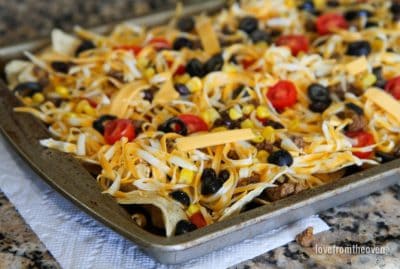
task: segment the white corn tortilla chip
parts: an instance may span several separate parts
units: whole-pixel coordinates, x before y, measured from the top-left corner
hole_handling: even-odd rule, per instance
[[[52,43],[52,47],[54,51],[64,55],[73,56],[81,41],[77,38],[62,31],[58,29],[54,29],[51,34]]]
[[[180,220],[187,220],[187,216],[181,207],[175,202],[167,199],[161,196],[155,192],[145,192],[136,190],[126,194],[126,197],[122,198],[117,198],[117,202],[120,204],[132,204],[151,205],[155,206],[160,209],[162,213],[166,231],[166,234],[168,237],[174,234],[176,225]]]

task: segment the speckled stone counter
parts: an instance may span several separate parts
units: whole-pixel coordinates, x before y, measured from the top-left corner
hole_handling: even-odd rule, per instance
[[[279,248],[233,267],[241,269],[254,268],[400,268],[400,186],[395,186],[385,190],[336,208],[324,212],[320,215],[333,229],[317,235],[315,243],[319,247],[332,246],[344,247],[355,245],[360,247],[383,246],[387,251],[385,255],[367,254],[369,255],[323,254],[317,253],[315,247],[305,248],[294,242]],[[120,20],[156,9],[165,9],[169,5],[173,4],[174,0],[118,0],[112,1],[100,0],[96,1],[62,0],[53,1],[47,0],[16,0],[12,1],[0,0],[0,46],[47,35],[52,28],[59,27],[67,30],[77,24],[88,27]],[[58,264],[25,222],[21,218],[13,206],[0,191],[0,268],[59,268]]]

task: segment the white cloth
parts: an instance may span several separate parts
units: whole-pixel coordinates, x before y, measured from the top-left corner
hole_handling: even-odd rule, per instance
[[[43,182],[6,143],[4,138],[0,134],[0,187],[41,240],[58,261],[63,268],[91,268],[95,269],[130,268],[226,268],[259,255],[293,240],[295,236],[309,226],[313,226],[316,233],[329,229],[326,223],[316,216],[309,217],[292,224],[260,235],[256,237],[179,265],[173,266],[162,265],[138,249],[136,245],[85,214]]]

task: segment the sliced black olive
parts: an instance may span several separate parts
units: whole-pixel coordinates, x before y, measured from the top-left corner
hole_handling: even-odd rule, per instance
[[[276,121],[271,120],[267,120],[267,122],[266,120],[264,124],[263,122],[263,126],[270,126],[275,129],[284,129],[285,127],[280,123]]]
[[[378,151],[374,154],[378,157],[381,158],[383,164],[384,163],[389,162],[395,160],[397,157],[393,154],[387,153],[380,151]]]
[[[349,44],[347,49],[346,54],[352,56],[361,56],[365,55],[366,56],[370,54],[371,50],[371,46],[369,42],[364,40],[360,40],[362,41],[357,41],[350,43]]]
[[[174,85],[175,90],[182,96],[186,96],[190,94],[190,90],[188,88],[185,84],[178,83]]]
[[[315,7],[313,1],[309,0],[307,0],[302,3],[302,4],[298,6],[298,9],[302,10],[312,13],[316,12],[315,11]]]
[[[214,194],[215,193],[222,187],[223,183],[221,179],[216,176],[216,173],[214,169],[210,168],[206,168],[205,170],[204,168],[201,178],[201,194],[206,195]]]
[[[189,206],[191,202],[190,199],[190,198],[186,192],[179,190],[177,190],[170,193],[169,194],[173,199],[179,202],[185,206]]]
[[[104,126],[107,121],[110,121],[116,119],[117,117],[113,115],[106,115],[108,114],[100,116],[97,120],[93,121],[92,126],[93,128],[99,132],[99,133],[104,134]]]
[[[367,21],[365,25],[365,28],[379,27],[379,23],[375,21]]]
[[[258,22],[257,18],[249,16],[242,18],[239,23],[239,29],[249,34],[258,29]]]
[[[210,73],[211,72],[219,71],[222,69],[224,62],[223,58],[221,54],[217,54],[213,56],[204,64],[204,69],[206,74]]]
[[[273,152],[269,155],[268,159],[268,163],[271,163],[280,166],[291,166],[293,163],[293,159],[291,155],[288,151],[284,150],[279,150],[274,152]]]
[[[245,97],[249,96],[249,94],[247,90],[245,90],[245,86],[241,85],[239,86],[235,89],[232,92],[232,98],[234,99],[241,95],[243,96],[241,97]],[[242,95],[243,90],[244,92]]]
[[[14,89],[13,92],[23,97],[28,96],[32,96],[36,93],[44,91],[43,90],[43,88],[41,84],[37,82],[26,82],[18,84]]]
[[[187,127],[185,123],[181,120],[178,118],[175,117],[168,119],[166,122],[159,126],[159,130],[166,133],[175,132],[182,135],[187,135]],[[179,128],[174,128],[177,127]]]
[[[358,115],[363,115],[364,113],[363,109],[357,105],[353,103],[349,102],[350,103],[346,103],[345,106],[353,111]]]
[[[51,64],[51,67],[56,71],[62,73],[68,73],[70,68],[72,64],[68,62],[57,61],[53,61]]]
[[[177,223],[175,231],[175,235],[179,235],[187,233],[193,231],[197,229],[197,226],[190,222],[186,220],[181,220]]]
[[[252,32],[251,32],[250,36],[251,40],[255,43],[263,42],[267,43],[271,43],[271,37],[269,33],[263,30],[256,30]]]
[[[186,38],[182,37],[179,37],[174,40],[173,47],[174,50],[179,50],[185,47],[191,49],[195,48],[194,47],[194,43],[190,40]]]
[[[203,63],[199,60],[195,58],[190,60],[189,61],[186,66],[186,70],[190,76],[192,76],[203,77],[205,72],[204,73]]]
[[[375,75],[377,80],[374,85],[375,86],[383,89],[384,88],[386,84],[386,80],[383,78],[382,71],[382,67],[380,66],[376,67],[374,67],[372,71],[374,75]]]
[[[95,44],[92,41],[86,40],[84,41],[80,44],[76,50],[75,54],[78,56],[81,53],[85,51],[90,50],[96,48]]]
[[[396,2],[392,2],[392,6],[391,4],[390,10],[393,15],[394,20],[398,20],[399,19],[400,11],[400,3]]]
[[[194,19],[191,17],[181,17],[177,22],[177,28],[181,31],[186,32],[190,32],[194,29],[195,23]]]
[[[218,175],[218,178],[224,182],[228,180],[230,176],[230,172],[228,170],[224,169],[225,170],[221,170]]]
[[[323,86],[323,85],[316,83],[312,83],[308,88],[308,95],[312,102],[330,102],[331,98],[330,99],[330,94],[328,88]]]
[[[155,87],[151,87],[151,88],[143,90],[143,99],[149,101],[151,103],[154,97],[154,93],[159,89]]]
[[[315,101],[316,102],[312,102],[309,106],[309,109],[314,112],[321,113],[323,112],[330,106],[331,102],[332,101],[327,102]]]
[[[360,17],[369,17],[373,14],[369,11],[364,9],[359,9],[361,10],[349,10],[344,13],[344,16],[346,20],[350,21],[356,19]]]
[[[340,4],[339,0],[328,0],[326,4],[328,5],[326,6],[332,7],[336,7],[340,5]]]

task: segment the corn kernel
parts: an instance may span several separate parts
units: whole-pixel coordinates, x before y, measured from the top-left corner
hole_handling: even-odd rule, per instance
[[[234,107],[230,109],[229,110],[229,115],[230,119],[235,120],[236,120],[240,119],[243,115],[241,110],[235,107]]]
[[[259,150],[261,151],[258,151],[257,155],[257,159],[261,162],[266,162],[269,155],[269,153],[268,152],[264,150]]]
[[[285,0],[285,4],[288,8],[292,8],[295,7],[295,3],[294,0]]]
[[[179,178],[179,183],[184,184],[191,184],[193,180],[194,176],[194,172],[191,170],[184,168],[183,168],[180,173]]]
[[[62,86],[56,86],[55,91],[59,96],[60,94],[60,97],[68,97],[69,95],[69,91],[66,87]]]
[[[187,210],[187,214],[190,216],[191,216],[200,211],[200,207],[199,206],[195,204],[191,204],[188,208]]]
[[[318,10],[323,9],[326,5],[326,0],[313,0],[314,6],[316,10]]]
[[[252,142],[256,143],[260,143],[264,141],[264,137],[260,134],[257,134],[255,138],[252,139]]]
[[[201,114],[202,118],[206,121],[207,124],[212,125],[220,116],[217,110],[213,108],[209,108],[211,109],[208,109]]]
[[[242,111],[245,115],[249,115],[253,110],[254,112],[255,106],[251,104],[246,104],[248,105],[244,105],[242,109]]]
[[[254,128],[254,123],[249,119],[247,119],[241,122],[241,128],[245,129],[246,128]]]
[[[384,46],[384,44],[383,40],[379,39],[376,39],[372,41],[372,49],[375,51],[381,51]]]
[[[155,74],[155,72],[154,68],[147,68],[144,73],[144,74],[147,79],[151,79]]]
[[[262,132],[262,136],[268,141],[272,143],[276,142],[275,141],[275,129],[270,126],[268,126],[264,128]]]
[[[139,57],[137,60],[137,66],[142,69],[144,70],[148,66],[149,62],[146,58],[142,57]]]
[[[94,116],[96,115],[96,111],[90,104],[86,104],[85,106],[84,104],[83,111],[83,112],[87,114],[88,115]]]
[[[371,73],[370,73],[366,74],[366,75],[362,77],[361,81],[361,85],[363,89],[365,89],[373,85],[377,80],[377,79],[375,75]]]
[[[202,83],[201,79],[197,77],[193,77],[185,84],[192,93],[200,91],[202,88]]]
[[[238,71],[237,67],[235,65],[231,64],[228,64],[224,65],[224,66],[222,70],[224,72],[233,73]]]
[[[41,93],[35,93],[32,97],[33,102],[38,104],[42,103],[45,99],[44,95]]]
[[[258,106],[256,110],[256,114],[259,119],[265,119],[269,117],[270,115],[268,108],[265,106]]]
[[[175,79],[176,83],[186,84],[191,78],[189,75],[189,74],[186,73],[180,76],[176,76]]]

